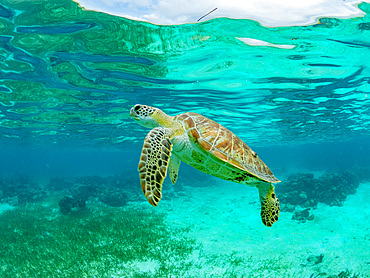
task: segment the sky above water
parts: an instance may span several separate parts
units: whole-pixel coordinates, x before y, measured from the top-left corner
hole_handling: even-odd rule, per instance
[[[242,1],[240,0],[201,0],[138,0],[134,1],[130,0],[76,0],[80,5],[86,9],[104,12],[111,14],[142,21],[146,21],[157,24],[173,24],[194,23],[203,16],[212,11],[214,11],[202,20],[208,20],[214,18],[225,17],[237,19],[250,19],[255,20],[267,27],[308,25],[317,22],[319,18],[324,17],[347,18],[361,16],[365,14],[357,7],[359,3],[370,1],[346,0],[255,0]]]
[[[156,25],[81,8],[77,3],[70,0],[44,0],[25,0],[11,1],[3,0],[0,4],[0,132],[0,143],[7,145],[49,145],[61,147],[124,149],[131,149],[134,143],[139,149],[148,131],[132,121],[129,116],[130,107],[138,103],[156,106],[171,116],[186,112],[199,113],[222,124],[252,146],[288,145],[326,142],[342,142],[370,137],[370,65],[369,61],[370,37],[370,4],[360,3],[361,17],[341,18],[322,18],[316,23],[308,26],[266,27],[254,20],[220,18],[202,21],[198,24]]]

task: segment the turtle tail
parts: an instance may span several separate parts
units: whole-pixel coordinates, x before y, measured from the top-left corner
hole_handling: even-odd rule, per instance
[[[268,183],[261,183],[261,184],[257,186],[259,191],[259,195],[261,203],[261,218],[264,225],[268,227],[271,227],[273,223],[277,221],[279,217],[279,213],[280,209],[279,200],[276,196],[273,185]]]

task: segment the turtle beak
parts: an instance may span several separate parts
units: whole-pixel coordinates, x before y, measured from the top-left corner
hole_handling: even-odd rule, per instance
[[[137,119],[137,116],[133,108],[131,108],[130,113],[130,117],[133,119]]]
[[[131,107],[130,113],[130,117],[134,120],[139,121],[140,119],[140,118],[136,112],[134,108],[135,108],[134,106],[132,109]]]

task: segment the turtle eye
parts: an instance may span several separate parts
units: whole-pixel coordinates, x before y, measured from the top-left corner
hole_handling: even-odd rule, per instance
[[[140,105],[136,105],[134,108],[134,112],[135,110],[136,112],[142,107]]]

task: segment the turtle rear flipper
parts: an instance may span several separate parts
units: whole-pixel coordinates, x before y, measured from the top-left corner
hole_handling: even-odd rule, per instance
[[[156,127],[149,132],[145,139],[138,167],[140,175],[141,184],[142,190],[149,203],[154,206],[157,206],[162,196],[161,192],[162,188],[162,185],[167,173],[167,169],[172,149],[172,144],[169,138],[167,129],[162,127]]]
[[[170,160],[169,167],[169,173],[171,181],[173,185],[175,184],[178,177],[178,174],[179,168],[181,164],[181,160],[175,155],[173,155]]]
[[[263,224],[269,227],[278,220],[279,216],[280,207],[278,198],[276,198],[273,185],[265,182],[261,183],[257,186],[259,193],[261,204],[261,217]]]

